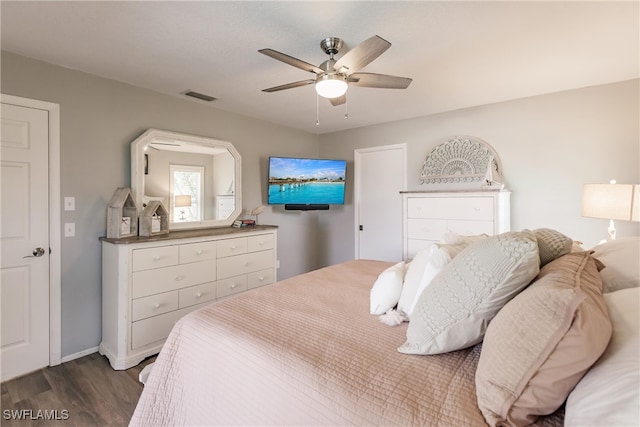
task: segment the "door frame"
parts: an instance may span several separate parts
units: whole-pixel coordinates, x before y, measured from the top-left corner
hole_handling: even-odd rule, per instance
[[[48,112],[48,132],[49,200],[49,243],[50,247],[49,288],[49,366],[59,365],[61,361],[61,233],[60,226],[61,222],[60,183],[60,108],[59,104],[27,98],[4,94],[0,94],[0,102],[28,108],[43,110]]]
[[[360,217],[360,179],[358,166],[362,160],[362,154],[380,151],[401,150],[403,155],[403,168],[405,172],[403,176],[403,190],[407,189],[407,143],[402,143],[400,144],[396,144],[357,149],[354,150],[354,217],[355,253],[355,259],[360,259],[360,234],[358,229]]]

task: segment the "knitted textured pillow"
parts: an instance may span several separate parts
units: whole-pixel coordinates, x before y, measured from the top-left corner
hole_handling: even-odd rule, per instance
[[[482,340],[488,323],[505,304],[532,281],[539,272],[538,251],[535,234],[531,231],[526,230],[521,232],[511,232],[489,237],[473,244],[465,249],[447,265],[433,280],[420,296],[412,315],[407,332],[407,341],[397,350],[403,353],[412,354],[435,354],[458,350],[476,344]]]
[[[534,230],[538,245],[540,260],[540,267],[541,267],[561,256],[571,252],[574,240],[555,230],[546,228],[542,228]]]

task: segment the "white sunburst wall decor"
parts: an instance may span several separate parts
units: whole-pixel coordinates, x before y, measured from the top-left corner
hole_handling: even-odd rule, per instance
[[[486,142],[478,138],[470,136],[455,136],[438,145],[428,154],[423,163],[420,179],[420,184],[428,184],[436,189],[474,190],[472,189],[499,190],[504,189],[501,161],[496,151]]]

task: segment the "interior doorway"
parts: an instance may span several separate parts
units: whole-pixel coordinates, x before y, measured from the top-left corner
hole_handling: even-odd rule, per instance
[[[0,270],[1,274],[2,334],[0,344],[2,359],[2,381],[22,375],[45,366],[59,364],[61,359],[61,303],[60,274],[61,270],[60,239],[59,106],[55,104],[7,95],[1,95],[0,118],[2,122],[0,139],[2,186],[2,210],[0,230],[1,258]]]
[[[354,193],[355,215],[355,259],[373,259],[391,261],[402,261],[402,202],[400,191],[406,190],[406,144],[399,144],[354,150]]]

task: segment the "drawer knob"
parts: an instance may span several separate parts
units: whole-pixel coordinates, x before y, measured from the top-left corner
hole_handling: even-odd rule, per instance
[[[247,262],[244,263],[245,267],[248,267],[251,263],[247,261]]]
[[[174,280],[178,281],[182,281],[185,277],[184,275],[180,274],[174,278],[176,279]]]
[[[161,305],[160,303],[156,303],[155,305],[154,303],[154,309],[158,309]]]
[[[198,256],[202,255],[203,251],[202,250],[198,250],[196,253],[197,257]]]
[[[230,247],[230,250],[235,250],[236,248],[236,246],[234,245]]]
[[[230,284],[230,288],[233,289],[235,289],[237,285],[234,283],[232,284]]]
[[[264,241],[260,241],[259,244],[260,246],[261,244],[261,246],[265,244],[265,242]]]
[[[477,207],[476,206],[475,211],[480,211],[480,209],[481,208]]]
[[[260,276],[262,277],[259,277],[259,281],[261,282],[265,280],[264,276]]]
[[[197,299],[201,298],[202,294],[203,293],[199,292],[195,295],[196,299]]]
[[[161,257],[157,255],[153,257],[153,261],[156,262],[160,260],[161,258]]]

